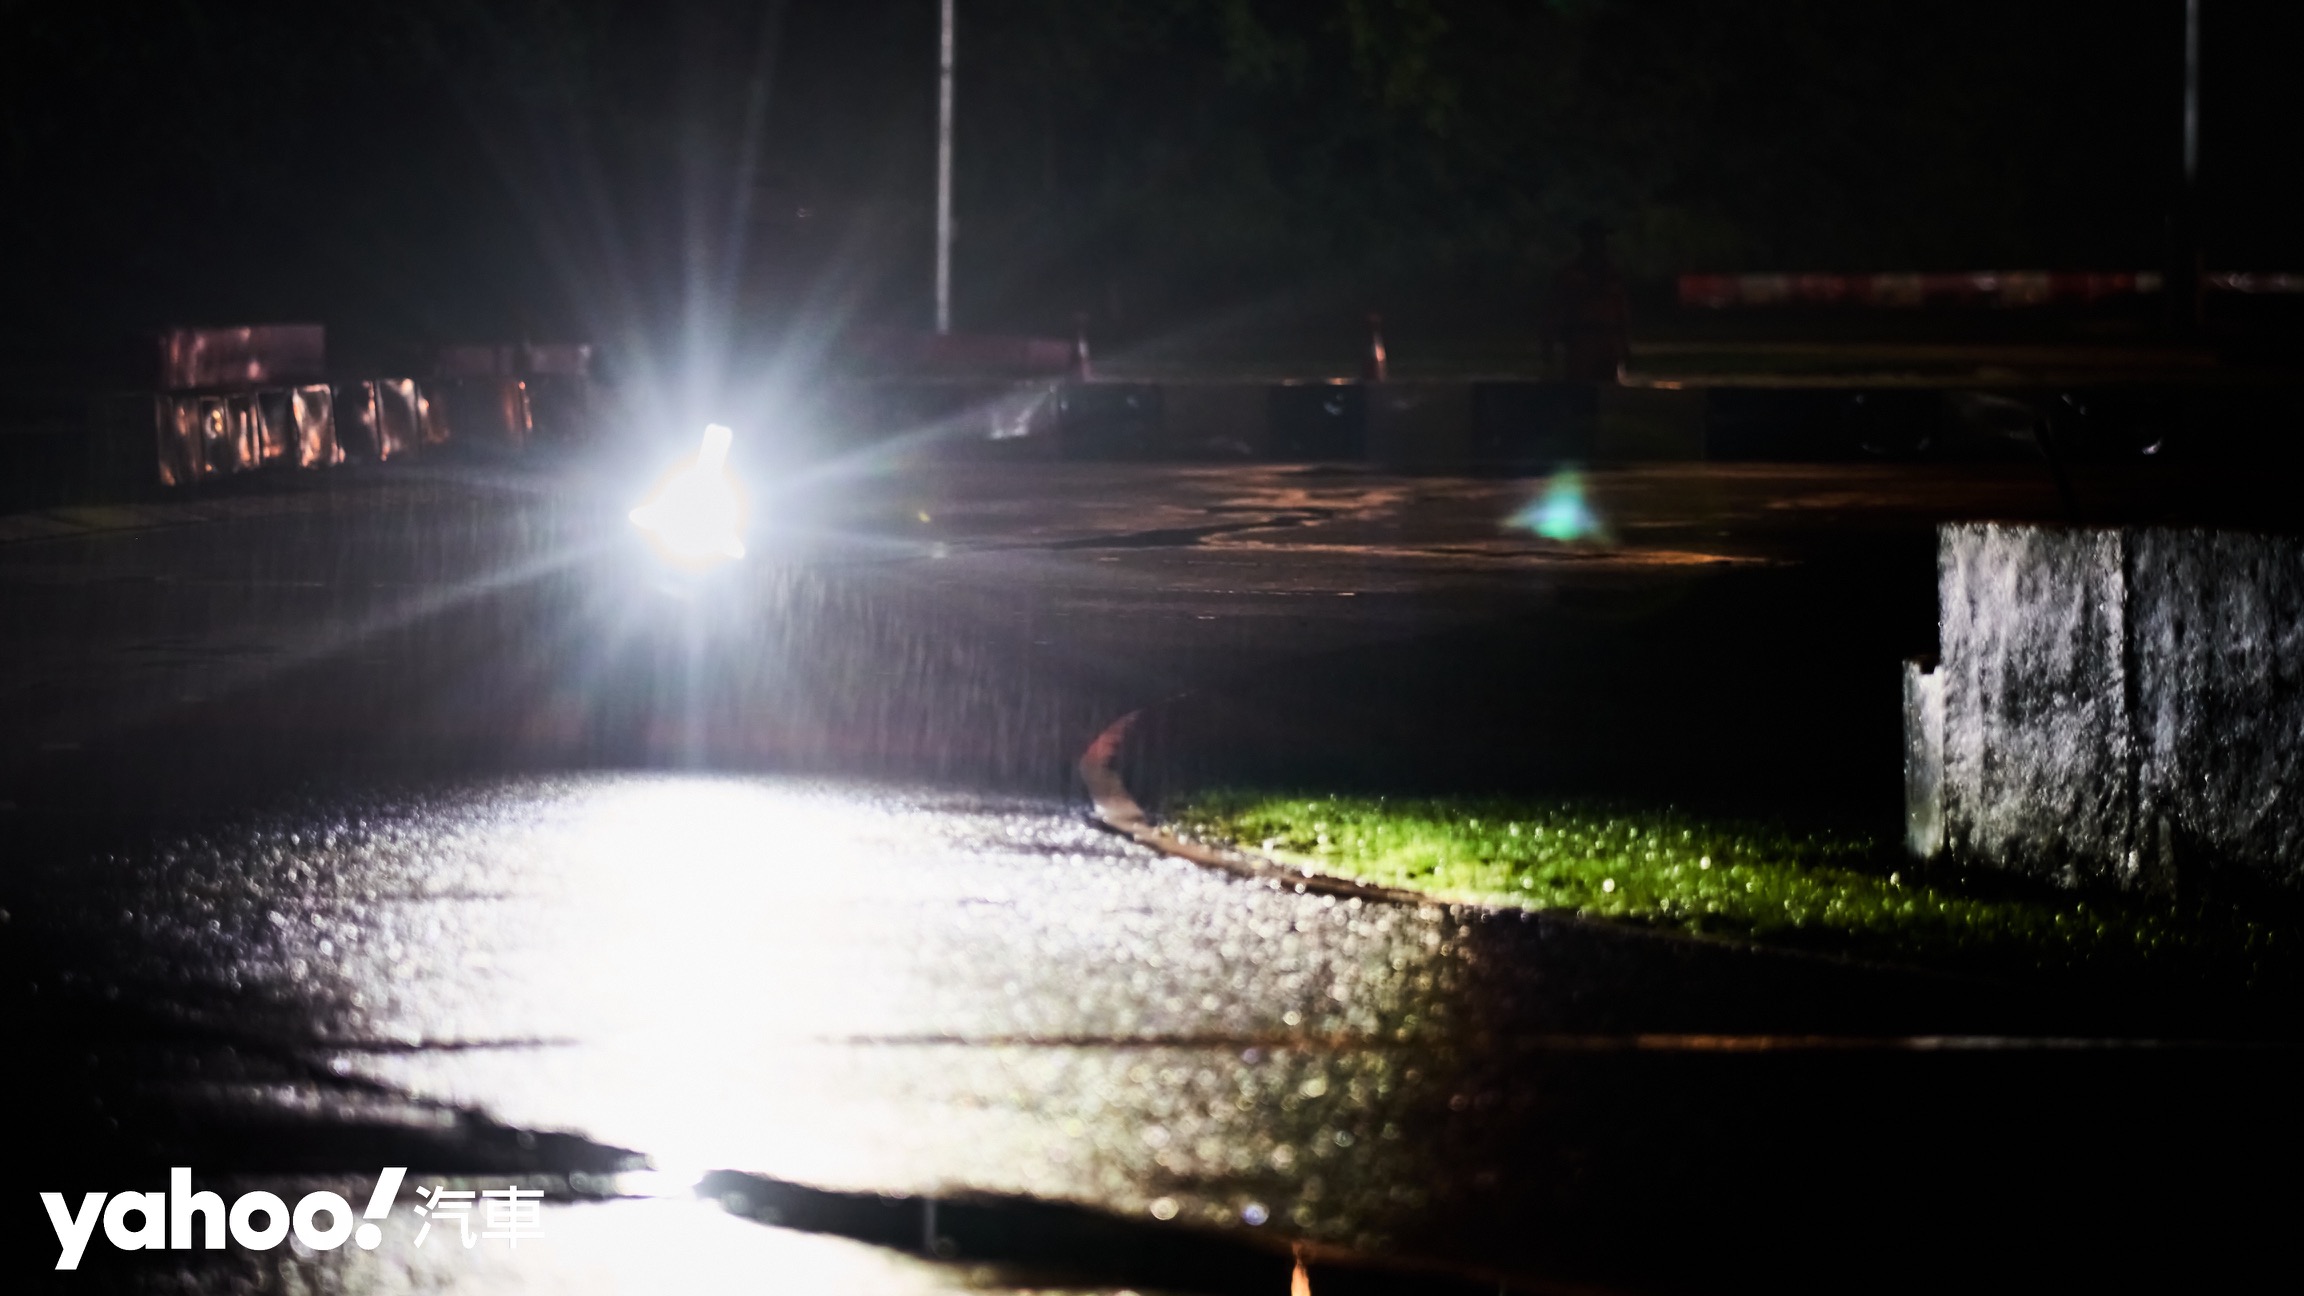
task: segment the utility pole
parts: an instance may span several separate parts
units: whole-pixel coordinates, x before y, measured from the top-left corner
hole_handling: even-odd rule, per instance
[[[2186,0],[2185,59],[2185,76],[2183,114],[2183,175],[2188,192],[2196,184],[2198,167],[2200,67],[2200,0]]]
[[[935,331],[939,336],[951,332],[951,298],[952,196],[955,58],[955,0],[940,0],[941,22],[939,68],[939,111],[937,164],[936,250],[935,267]]]
[[[2188,330],[2200,328],[2204,321],[2204,268],[2201,240],[2201,206],[2198,188],[2201,62],[2200,57],[2200,24],[2201,0],[2185,0],[2184,80],[2182,114],[2182,185],[2178,255],[2180,259],[2178,280],[2169,286],[2184,295],[2173,304],[2181,327]]]

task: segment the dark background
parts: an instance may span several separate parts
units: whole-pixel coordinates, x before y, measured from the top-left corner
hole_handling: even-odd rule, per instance
[[[1653,282],[1685,270],[2145,268],[2169,264],[2177,186],[2182,0],[1109,0],[960,0],[958,326],[1060,333],[1078,309],[1121,338],[1232,315],[1369,300],[1510,320],[1569,249],[1578,219],[1612,221],[1627,268]],[[22,366],[159,323],[321,319],[337,353],[506,336],[621,338],[809,321],[927,324],[934,137],[935,0],[696,0],[412,0],[382,5],[269,0],[9,0],[0,6],[0,351]],[[2304,202],[2293,179],[2293,47],[2278,0],[2207,0],[2202,229],[2210,268],[2304,269]]]

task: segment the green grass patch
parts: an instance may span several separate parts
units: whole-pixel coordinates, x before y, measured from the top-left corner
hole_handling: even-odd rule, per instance
[[[2252,983],[2277,970],[2288,948],[2270,926],[2231,913],[2191,910],[2120,896],[2076,895],[2009,879],[1921,880],[1888,842],[1856,835],[1710,820],[1686,814],[1521,797],[1399,798],[1213,791],[1170,808],[1170,819],[1183,831],[1367,883],[1421,892],[1442,900],[1560,911],[1713,935],[1961,969],[2181,973]]]

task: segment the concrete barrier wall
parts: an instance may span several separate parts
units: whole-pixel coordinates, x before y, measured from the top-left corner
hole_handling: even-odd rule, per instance
[[[913,440],[963,454],[1005,440],[1007,452],[1102,460],[1365,462],[1417,472],[1492,468],[1545,471],[1560,463],[1703,459],[1706,403],[1702,392],[1505,381],[1362,382],[1309,380],[1286,382],[879,382],[860,384],[829,402],[860,436]]]
[[[1985,524],[1948,526],[1939,531],[1940,665],[1906,674],[1907,836],[1913,850],[2059,881],[2167,891],[2223,873],[2291,889],[2304,884],[2304,540],[2199,531],[2058,529]]]

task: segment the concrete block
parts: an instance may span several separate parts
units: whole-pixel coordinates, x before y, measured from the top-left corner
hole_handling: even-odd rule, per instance
[[[1547,382],[1485,382],[1473,387],[1474,425],[1469,457],[1478,466],[1549,472],[1564,463],[1588,462],[1593,458],[1597,432],[1599,388],[1591,383]]]
[[[1173,383],[1163,389],[1159,449],[1164,457],[1217,460],[1257,458],[1264,453],[1268,444],[1269,394],[1265,384],[1217,383]]]
[[[331,396],[338,446],[344,459],[353,462],[371,462],[383,457],[383,447],[379,433],[379,411],[374,382],[357,381],[335,384]]]
[[[1719,461],[1826,461],[1848,459],[1855,453],[1843,425],[1843,408],[1849,393],[1807,388],[1751,388],[1730,386],[1704,390],[1704,458]]]
[[[294,465],[295,429],[291,389],[271,388],[252,393],[258,461],[268,467]]]
[[[337,439],[333,410],[333,392],[325,383],[295,387],[290,394],[290,416],[294,426],[294,442],[292,461],[298,467],[319,468],[336,466],[344,461],[345,455]]]
[[[992,447],[1005,454],[1042,455],[1053,453],[1060,435],[1058,407],[1061,384],[1052,382],[1014,384],[980,407],[982,436],[973,444]]]
[[[1459,468],[1471,460],[1475,403],[1470,383],[1384,383],[1367,384],[1364,389],[1367,455],[1375,463],[1393,467],[1447,469]]]
[[[1706,456],[1706,400],[1702,391],[1624,387],[1604,384],[1597,388],[1597,416],[1592,457],[1599,462],[1698,461]]]
[[[519,380],[518,385],[525,399],[532,436],[540,444],[583,444],[597,440],[600,431],[592,381],[586,376],[563,373],[533,373]]]
[[[225,393],[191,398],[196,410],[198,444],[202,458],[200,476],[205,477],[228,475],[242,470],[243,441],[235,414],[234,397]]]
[[[1367,456],[1367,396],[1365,384],[1342,382],[1283,383],[1267,389],[1268,432],[1267,453],[1273,459],[1288,461],[1362,461]]]
[[[1903,673],[1903,704],[1905,720],[1905,762],[1906,850],[1917,859],[1935,858],[1943,849],[1944,674],[1931,662],[1907,661]]]
[[[2130,630],[2135,676],[2133,693],[2138,825],[2136,849],[2145,870],[2176,877],[2206,869],[2237,866],[2278,885],[2304,885],[2304,542],[2293,538],[2198,531],[2142,530],[2128,533]]]
[[[1951,853],[2073,882],[2101,874],[2125,853],[2132,814],[2124,701],[2126,694],[2121,546],[2117,532],[1972,525],[1940,530],[1940,654],[1944,679],[1944,839]]]
[[[886,453],[968,457],[1044,457],[1054,454],[1061,431],[1060,407],[1064,385],[1051,381],[914,379],[852,382],[837,385],[813,401],[785,442],[788,448],[830,453],[869,444]]]
[[[1060,449],[1065,458],[1100,460],[1153,458],[1158,454],[1164,390],[1159,384],[1087,382],[1066,384],[1056,398]]]
[[[1940,657],[1936,684],[1907,672],[1907,834],[1911,848],[2055,880],[2165,891],[2220,873],[2287,888],[2304,887],[2304,540],[2292,537],[2172,530],[2079,530],[1960,524],[1939,530]],[[1940,723],[1941,759],[1935,796],[1926,790],[1928,726]]]
[[[433,434],[452,439],[467,448],[488,451],[515,449],[528,444],[533,431],[533,416],[525,385],[520,379],[489,376],[455,376],[429,380],[424,387]]]
[[[207,474],[207,461],[204,446],[202,403],[199,397],[168,396],[161,398],[160,409],[159,480],[162,485],[172,487],[189,485]]]
[[[417,405],[418,396],[414,381],[407,379],[380,379],[370,384],[374,402],[377,457],[386,460],[403,457],[416,451],[422,443],[422,432]]]

